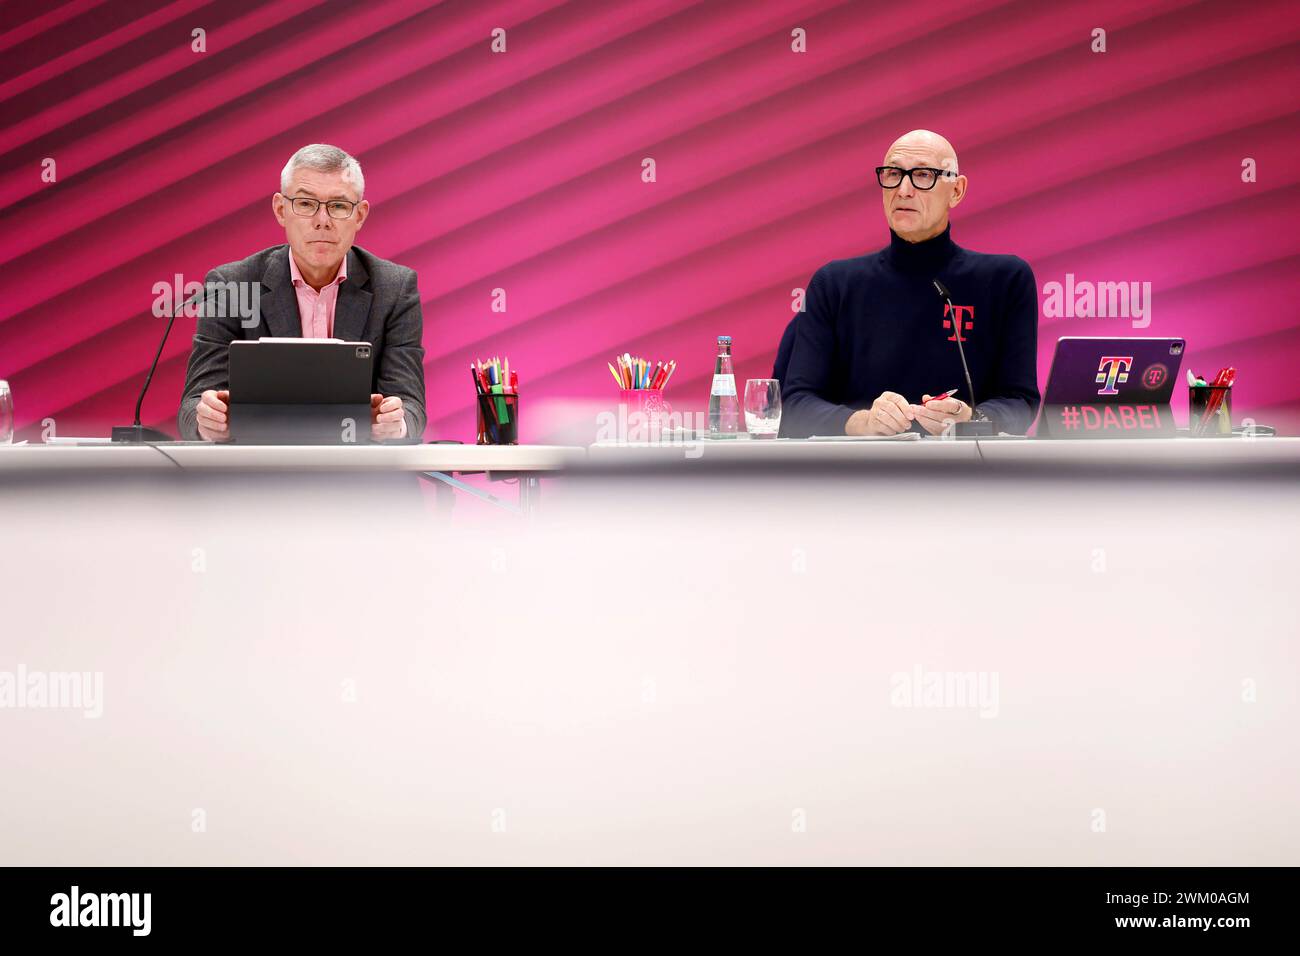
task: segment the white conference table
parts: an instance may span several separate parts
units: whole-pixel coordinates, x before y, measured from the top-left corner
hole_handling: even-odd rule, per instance
[[[860,462],[875,465],[903,465],[927,468],[931,463],[1019,465],[1066,469],[1081,467],[1154,468],[1195,474],[1201,469],[1220,471],[1251,466],[1281,467],[1300,466],[1300,438],[1280,437],[1231,438],[1062,439],[1000,438],[977,441],[932,439],[893,441],[708,440],[682,443],[596,443],[588,449],[587,465],[604,468],[665,467],[684,470],[703,465],[738,466],[840,466]]]
[[[659,467],[681,462],[685,468],[713,465],[745,467],[841,465],[862,462],[867,464],[901,462],[919,463],[975,461],[978,453],[974,445],[967,442],[928,440],[818,441],[781,439],[765,440],[737,439],[655,443],[643,442],[598,442],[588,447],[588,464],[598,468],[621,467]]]
[[[156,445],[22,445],[0,450],[0,472],[118,469],[183,469],[189,471],[292,471],[355,472],[376,471],[466,473],[495,472],[555,472],[585,462],[585,450],[575,446],[530,445],[508,446],[482,446],[455,444],[335,446],[245,446],[204,443],[163,443]]]
[[[693,448],[242,447],[0,447],[0,593],[6,595],[3,668],[55,668],[104,674],[104,719],[40,710],[1,712],[6,770],[22,785],[0,788],[6,860],[70,865],[202,865],[483,863],[534,865],[707,862],[746,865],[914,863],[1036,865],[1284,865],[1300,856],[1300,752],[1292,739],[1300,717],[1300,600],[1288,552],[1300,526],[1300,439],[876,442],[871,444],[732,441]],[[419,469],[526,471],[558,486],[532,520],[476,509],[452,522],[417,489]],[[914,672],[997,676],[996,713],[897,706],[894,681]],[[191,807],[206,807],[219,840],[190,833]],[[1088,829],[1095,806],[1117,822],[1103,837]],[[791,836],[791,809],[808,810],[809,832]],[[510,816],[508,839],[487,825],[499,807]],[[1259,681],[1258,702],[1243,702],[1242,680]]]
[[[1212,478],[1300,475],[1300,438],[1239,437],[1215,439],[1176,438],[1089,440],[1000,439],[975,441],[933,439],[866,441],[755,440],[750,438],[656,443],[599,442],[588,447],[552,445],[482,446],[454,443],[395,446],[246,446],[205,443],[161,443],[156,445],[40,444],[0,447],[0,480],[6,476],[57,477],[94,474],[99,481],[114,473],[179,471],[196,475],[243,474],[417,474],[435,484],[444,507],[451,509],[455,490],[526,515],[538,508],[541,477],[654,472],[669,480],[720,471],[730,473],[822,472],[938,476],[951,467],[975,474],[1013,473],[1074,477],[1088,473],[1156,472],[1167,477]],[[517,506],[455,476],[485,474],[489,480],[517,479]]]
[[[244,446],[203,443],[164,443],[156,445],[20,445],[0,448],[0,474],[179,469],[194,472],[405,472],[450,474],[499,473],[539,476],[598,469],[672,465],[679,462],[682,469],[708,464],[765,467],[903,463],[924,467],[934,463],[1015,463],[1057,465],[1153,466],[1195,469],[1201,467],[1300,464],[1300,437],[1258,437],[1254,438],[1065,440],[1015,439],[840,442],[736,440],[665,443],[597,443],[588,447],[552,445],[483,446],[463,444],[432,444],[401,446]]]
[[[481,446],[452,443],[396,446],[246,446],[178,442],[153,445],[61,444],[33,444],[0,448],[0,480],[7,475],[70,476],[80,473],[125,473],[182,471],[199,475],[230,473],[274,474],[311,473],[361,474],[414,473],[435,482],[450,508],[450,489],[458,490],[511,509],[500,499],[452,476],[471,474],[518,478],[519,512],[531,512],[537,505],[541,477],[585,464],[586,452],[581,447],[544,445]]]

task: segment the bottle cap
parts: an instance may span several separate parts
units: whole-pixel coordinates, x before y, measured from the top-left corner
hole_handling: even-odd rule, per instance
[[[717,337],[717,343],[720,345],[725,344],[730,345],[732,341],[731,336],[727,335],[721,335]]]

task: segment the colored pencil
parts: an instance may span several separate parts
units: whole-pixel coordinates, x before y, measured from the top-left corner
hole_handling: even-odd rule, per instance
[[[633,357],[627,352],[615,356],[614,362],[606,364],[618,387],[624,390],[659,390],[665,386],[676,365],[675,361],[653,361],[644,357]]]

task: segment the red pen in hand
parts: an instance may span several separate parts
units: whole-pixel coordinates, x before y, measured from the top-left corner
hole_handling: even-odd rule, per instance
[[[957,389],[950,389],[939,395],[931,397],[928,401],[937,401],[944,400],[954,395]],[[924,405],[929,403],[920,403],[924,408]]]

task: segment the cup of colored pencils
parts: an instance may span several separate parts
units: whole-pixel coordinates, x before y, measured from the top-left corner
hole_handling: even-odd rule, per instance
[[[613,363],[607,363],[610,372],[621,391],[662,391],[676,368],[676,362],[656,362],[624,353],[616,357]]]
[[[620,402],[627,410],[643,413],[654,418],[671,412],[671,407],[663,400],[663,392],[676,367],[676,361],[657,362],[625,353],[615,357],[614,363],[606,363],[620,390]]]
[[[496,444],[518,444],[518,404],[519,400],[517,372],[511,370],[508,358],[495,357],[485,361],[481,360],[471,363],[471,371],[476,393],[477,419],[476,445]]]

